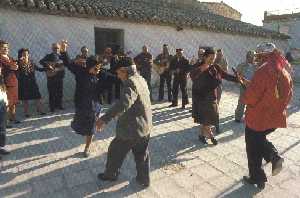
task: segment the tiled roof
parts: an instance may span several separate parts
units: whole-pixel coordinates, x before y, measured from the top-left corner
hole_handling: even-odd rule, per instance
[[[210,31],[231,33],[263,37],[267,37],[284,39],[288,39],[289,36],[265,29],[257,26],[210,13],[204,8],[206,6],[194,8],[190,6],[179,6],[163,0],[150,1],[142,0],[0,0],[0,7],[6,7],[26,11],[48,13],[46,14],[64,15],[78,17],[104,17],[113,18],[119,20],[128,20],[141,23],[150,23],[172,25],[178,27],[185,27],[200,28]]]

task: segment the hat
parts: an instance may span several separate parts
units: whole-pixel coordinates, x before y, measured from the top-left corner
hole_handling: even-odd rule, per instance
[[[121,57],[120,56],[116,64],[116,70],[122,67],[129,67],[133,65],[133,63],[132,58],[124,56]]]
[[[168,47],[168,44],[163,44],[163,47]]]
[[[89,69],[99,64],[100,62],[99,61],[99,57],[97,56],[89,56],[91,57],[87,58],[86,63],[86,69]]]
[[[258,46],[257,44],[256,53],[269,53],[273,52],[276,48],[275,44],[268,42],[262,42],[264,43],[260,43]]]
[[[176,48],[176,52],[182,52],[184,50],[182,48],[178,48],[177,50]]]

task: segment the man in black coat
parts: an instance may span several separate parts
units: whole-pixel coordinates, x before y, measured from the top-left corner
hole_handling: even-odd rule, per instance
[[[178,91],[179,87],[180,87],[182,94],[182,109],[185,109],[185,105],[189,103],[188,99],[187,86],[187,74],[191,67],[190,68],[189,62],[183,55],[183,49],[176,49],[176,56],[174,56],[170,63],[170,69],[174,76],[173,83],[173,88],[172,92],[173,96],[172,104],[168,107],[174,107],[178,106]]]
[[[67,45],[66,41],[61,43],[56,43],[52,44],[52,53],[48,54],[42,59],[40,60],[40,64],[44,66],[47,70],[47,85],[49,96],[49,103],[50,111],[53,112],[57,109],[63,110],[64,109],[62,105],[63,91],[63,81],[65,74],[63,57],[62,57],[61,53],[65,53],[66,47],[67,49]]]

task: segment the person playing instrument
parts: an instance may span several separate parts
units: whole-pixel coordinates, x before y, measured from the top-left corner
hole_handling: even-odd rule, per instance
[[[37,104],[36,102],[37,112],[41,115],[45,115],[45,114],[42,109],[42,103],[41,96],[38,85],[37,84],[35,75],[35,71],[37,71],[41,72],[46,71],[46,69],[37,67],[29,58],[29,50],[24,48],[23,48],[18,51],[18,57],[19,73],[18,77],[19,83],[19,98],[22,102],[23,100],[25,118],[26,117],[30,117],[29,112],[29,106],[28,101],[31,100],[36,100]]]
[[[62,43],[56,43],[52,44],[52,53],[48,54],[42,59],[40,60],[40,64],[44,66],[45,69],[47,69],[47,84],[49,96],[49,103],[50,111],[53,113],[57,109],[63,110],[64,109],[62,105],[63,91],[63,79],[65,75],[64,66],[64,60],[62,56],[61,57],[61,52],[65,53],[64,52],[66,49],[67,45]]]
[[[170,69],[173,75],[174,75],[173,84],[173,88],[172,93],[173,97],[172,100],[172,104],[168,107],[174,107],[178,106],[178,91],[179,87],[180,87],[182,94],[182,109],[185,109],[185,105],[189,103],[188,99],[187,86],[187,76],[190,69],[189,61],[183,56],[183,49],[176,49],[176,56],[173,57],[170,63]]]
[[[170,66],[170,62],[172,58],[172,55],[169,54],[168,44],[164,44],[162,53],[157,56],[153,62],[157,66],[158,74],[160,75],[160,79],[159,94],[158,101],[162,101],[164,98],[164,91],[165,81],[167,85],[168,95],[168,101],[171,102],[172,100],[172,91],[171,84],[172,78],[169,66]]]
[[[151,84],[152,68],[153,59],[152,55],[149,51],[148,47],[145,44],[142,48],[142,52],[135,57],[134,60],[135,63],[137,67],[137,69],[140,74],[146,81],[148,85],[148,87],[150,91],[150,97],[152,102],[152,88]]]
[[[193,84],[192,84],[193,102],[194,100],[192,117],[194,118],[194,122],[202,125],[199,131],[199,139],[202,143],[207,144],[206,138],[210,138],[213,144],[215,145],[218,143],[214,136],[212,131],[212,127],[216,125],[219,121],[219,113],[217,99],[217,93],[216,88],[221,84],[221,79],[225,79],[229,81],[238,82],[241,80],[237,76],[233,76],[229,74],[220,68],[220,66],[214,64],[216,53],[214,49],[210,47],[207,47],[203,56],[203,61],[195,68],[191,72],[190,74]]]
[[[4,81],[6,86],[7,91],[8,105],[8,111],[9,121],[14,123],[17,124],[21,122],[16,119],[16,107],[18,103],[18,81],[17,77],[18,67],[17,63],[14,59],[9,56],[9,45],[7,42],[3,41],[0,40],[0,67],[2,68],[2,72],[4,77]],[[10,127],[12,126],[8,126],[6,127]]]

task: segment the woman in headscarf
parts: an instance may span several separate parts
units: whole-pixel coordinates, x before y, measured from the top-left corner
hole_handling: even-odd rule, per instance
[[[203,126],[200,128],[199,139],[202,143],[207,144],[207,139],[208,137],[215,146],[218,143],[213,134],[212,127],[217,125],[219,118],[219,113],[217,99],[217,89],[220,84],[222,79],[235,82],[239,82],[238,77],[229,74],[222,70],[219,66],[214,63],[216,57],[216,53],[214,49],[209,47],[204,50],[203,59],[193,70],[190,74],[191,78],[193,82],[192,88],[193,106],[192,115],[195,122],[200,124]]]

